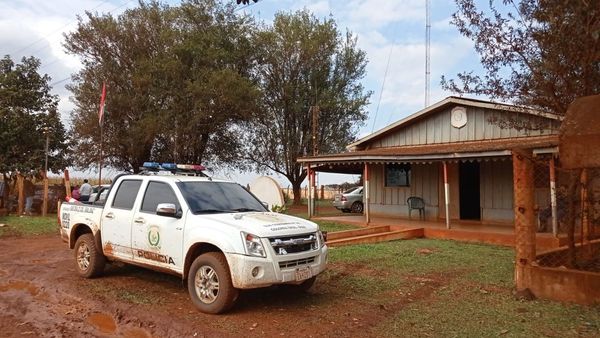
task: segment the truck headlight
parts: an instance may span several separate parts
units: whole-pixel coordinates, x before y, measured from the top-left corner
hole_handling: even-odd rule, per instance
[[[326,240],[324,235],[322,231],[320,229],[318,232],[317,230],[318,238],[321,248],[324,244],[325,245]]]
[[[266,257],[264,248],[261,241],[260,237],[248,233],[242,232],[241,233],[243,240],[245,246],[246,254],[253,256]]]

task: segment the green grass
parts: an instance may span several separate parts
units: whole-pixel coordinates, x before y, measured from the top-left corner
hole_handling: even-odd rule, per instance
[[[0,237],[13,236],[25,236],[49,234],[58,234],[58,228],[56,215],[43,217],[39,216],[25,216],[21,217],[17,216],[8,216],[0,217],[0,224],[6,224],[2,227],[0,227]]]
[[[351,297],[366,304],[381,304],[392,311],[373,328],[373,335],[385,337],[536,337],[540,336],[559,337],[600,337],[600,306],[590,307],[564,304],[545,300],[519,301],[513,295],[513,270],[514,249],[489,245],[470,244],[444,240],[416,239],[373,244],[330,248],[330,269],[320,277],[320,283],[327,284],[327,292],[333,292],[342,298]]]
[[[378,270],[417,275],[461,271],[465,273],[464,278],[487,284],[494,284],[510,288],[513,282],[512,278],[514,250],[509,248],[480,244],[470,244],[447,240],[414,239],[412,240],[387,242],[367,245],[348,246],[331,249],[330,260],[348,263],[366,264]]]
[[[319,226],[320,230],[325,231],[331,232],[340,231],[351,230],[361,228],[360,226],[339,223],[326,221],[317,221],[319,220],[315,221]]]
[[[508,288],[483,293],[476,283],[451,283],[449,287],[441,292],[435,293],[430,299],[411,303],[380,324],[376,329],[378,336],[390,337],[405,336],[422,337],[426,336],[463,337],[496,337],[500,336],[515,337],[592,337],[600,335],[600,308],[563,304],[544,300],[526,301],[516,301]]]

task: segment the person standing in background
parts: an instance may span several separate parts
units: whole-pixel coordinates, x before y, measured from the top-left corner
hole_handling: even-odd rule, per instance
[[[24,214],[31,216],[33,214],[32,210],[35,191],[35,187],[31,180],[31,178],[27,177],[26,177],[23,182],[23,188],[25,199],[25,205]]]
[[[79,186],[75,185],[72,190],[71,193],[71,197],[79,202],[80,196]]]
[[[92,186],[89,184],[87,179],[84,179],[84,182],[79,189],[80,198],[79,200],[83,202],[87,202],[92,192]]]

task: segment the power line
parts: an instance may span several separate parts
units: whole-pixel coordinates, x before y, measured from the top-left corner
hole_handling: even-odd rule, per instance
[[[76,21],[77,20],[73,20],[53,31],[46,35],[23,47],[12,53],[10,55],[14,55],[24,50],[25,50],[41,41],[45,40],[50,36],[56,33],[57,32],[62,30]],[[94,10],[98,8],[109,1],[105,0],[100,3],[100,4],[90,10]],[[45,45],[44,47],[33,52],[34,53],[44,48],[48,48]]]
[[[136,0],[130,0],[115,8],[108,12],[109,13],[118,10],[123,7]],[[57,81],[56,81],[49,85],[52,87],[68,80],[72,77],[70,76]],[[41,38],[29,45],[16,52],[18,52],[27,48],[32,45],[49,36],[56,32],[55,31]],[[247,8],[257,3],[262,0],[257,0],[257,1],[241,7],[234,10],[234,12]],[[59,61],[60,59],[56,60],[44,66],[47,66],[53,64]],[[96,9],[100,6],[107,1],[103,1],[101,4],[93,8],[92,10]],[[46,45],[42,48],[34,51],[34,53],[48,47]],[[67,24],[60,28],[61,29],[73,23],[73,21]]]
[[[67,77],[58,81],[54,82],[55,83],[50,84],[50,87],[52,87],[58,84],[66,81],[70,79],[72,77],[68,76],[70,77]]]
[[[393,47],[395,42],[394,40],[391,46],[390,45],[390,50],[383,79],[381,88],[380,95],[377,106],[374,119],[373,122],[371,133],[373,133],[379,109],[382,98],[384,88],[389,68]]]

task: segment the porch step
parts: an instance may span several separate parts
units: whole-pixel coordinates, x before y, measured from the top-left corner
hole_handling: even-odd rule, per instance
[[[413,228],[411,229],[407,229],[391,231],[378,232],[348,237],[344,237],[332,240],[330,236],[335,233],[328,234],[328,238],[327,245],[333,247],[338,246],[381,242],[402,239],[409,239],[423,237],[424,235],[424,228]],[[361,230],[366,230],[371,228],[363,229]]]
[[[391,231],[390,226],[384,225],[386,226],[376,226],[350,230],[341,231],[333,232],[328,232],[327,237],[328,241],[341,239],[344,238],[354,237],[366,235],[380,233],[389,232]]]

